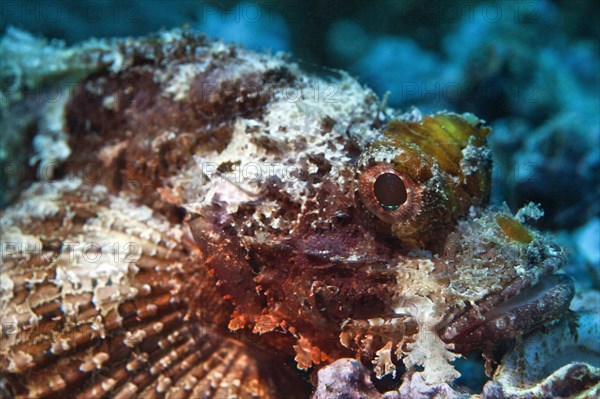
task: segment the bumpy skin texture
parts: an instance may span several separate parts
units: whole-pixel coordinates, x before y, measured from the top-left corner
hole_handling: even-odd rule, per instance
[[[2,270],[3,287],[2,304],[3,338],[1,345],[4,387],[9,395],[35,397],[96,397],[108,395],[119,397],[154,397],[168,394],[198,396],[211,391],[215,397],[279,397],[284,391],[282,381],[287,380],[294,384],[293,373],[273,364],[253,349],[227,336],[223,328],[232,309],[217,293],[215,282],[202,262],[202,256],[183,227],[174,226],[148,208],[111,195],[101,186],[89,187],[76,179],[34,186],[20,203],[2,216],[4,254]],[[277,377],[272,371],[283,372]]]
[[[488,208],[490,162],[485,140],[488,130],[475,116],[444,113],[424,117],[417,111],[401,115],[385,108],[373,93],[345,75],[328,82],[308,75],[282,58],[254,54],[189,33],[169,32],[155,37],[104,44],[95,73],[85,76],[59,111],[71,156],[57,169],[54,181],[34,184],[3,216],[2,321],[8,321],[0,353],[4,390],[17,396],[113,396],[302,397],[310,390],[298,376],[298,369],[320,368],[342,357],[358,357],[380,377],[395,373],[400,362],[408,369],[420,366],[419,380],[432,385],[449,383],[459,375],[450,363],[457,351],[494,348],[500,341],[519,336],[564,315],[574,292],[569,279],[546,276],[561,267],[565,254],[540,234],[527,229],[505,209]],[[376,206],[381,197],[373,187],[383,165],[407,198],[382,210]],[[96,243],[93,261],[84,249],[87,243]]]

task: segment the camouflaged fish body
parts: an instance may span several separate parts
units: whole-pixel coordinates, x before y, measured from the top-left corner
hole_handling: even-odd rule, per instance
[[[4,391],[16,396],[147,397],[306,397],[311,391],[300,370],[322,367],[342,357],[358,357],[378,375],[397,374],[401,363],[407,368],[421,367],[427,383],[450,382],[459,375],[450,363],[460,351],[486,350],[563,316],[574,293],[568,277],[552,274],[564,263],[564,251],[524,224],[526,211],[514,216],[507,209],[488,206],[491,166],[486,140],[489,128],[473,115],[442,112],[424,117],[417,110],[403,115],[386,108],[372,92],[344,74],[327,80],[309,75],[283,58],[253,53],[187,32],[174,31],[147,38],[88,43],[70,50],[57,48],[51,63],[61,61],[66,74],[83,64],[85,71],[61,102],[41,104],[38,120],[61,120],[38,134],[49,134],[69,151],[54,164],[50,181],[34,182],[2,216],[2,341],[0,362]],[[41,169],[52,154],[38,147],[33,155]]]

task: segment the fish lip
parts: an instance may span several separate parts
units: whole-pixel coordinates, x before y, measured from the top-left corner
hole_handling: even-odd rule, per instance
[[[438,331],[440,338],[445,342],[454,344],[457,351],[462,352],[482,348],[489,348],[502,341],[507,340],[528,332],[543,324],[556,319],[566,312],[575,292],[573,280],[565,274],[552,274],[564,264],[565,256],[558,255],[547,258],[538,269],[527,277],[521,278],[514,281],[497,294],[485,297],[474,306],[467,306],[456,309],[447,317],[446,321]],[[528,298],[528,294],[533,298]]]

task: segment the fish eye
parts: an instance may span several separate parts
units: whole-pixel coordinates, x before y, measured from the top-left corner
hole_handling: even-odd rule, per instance
[[[406,187],[402,179],[397,174],[388,172],[387,173],[383,173],[377,177],[373,185],[373,192],[375,197],[383,209],[387,211],[394,211],[407,201],[408,196]]]
[[[415,206],[420,206],[421,200],[419,188],[412,179],[401,170],[398,170],[395,165],[385,162],[380,162],[369,165],[360,171],[357,179],[358,199],[369,212],[384,223],[388,225],[397,224],[403,221],[410,223],[416,211]]]

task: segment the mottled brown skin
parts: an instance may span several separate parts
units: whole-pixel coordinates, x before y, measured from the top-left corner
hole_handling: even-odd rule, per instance
[[[511,309],[502,317],[512,317],[513,325],[496,325],[474,310],[471,301],[486,313],[559,268],[565,256],[537,234],[527,245],[506,238],[486,207],[489,194],[490,163],[485,141],[488,129],[461,116],[445,113],[415,121],[398,120],[381,129],[375,143],[361,143],[365,130],[382,128],[381,104],[361,87],[362,109],[338,111],[339,121],[324,113],[334,111],[317,102],[284,108],[294,118],[306,117],[310,138],[296,126],[280,126],[274,136],[267,125],[282,103],[272,94],[285,87],[303,86],[301,73],[267,57],[260,58],[261,69],[247,61],[251,56],[232,47],[217,51],[202,37],[186,34],[174,42],[146,39],[119,47],[129,64],[117,72],[104,68],[82,80],[65,109],[65,125],[72,154],[60,169],[58,178],[82,177],[83,186],[53,199],[60,207],[60,214],[30,222],[24,214],[10,223],[43,239],[50,251],[59,252],[65,239],[78,232],[77,228],[118,203],[118,195],[134,204],[119,213],[123,220],[137,207],[148,206],[155,218],[169,226],[161,233],[181,232],[181,244],[139,265],[143,273],[131,271],[126,284],[148,284],[162,299],[142,297],[120,303],[114,319],[124,318],[123,324],[103,319],[109,331],[133,331],[159,321],[191,339],[186,355],[202,350],[205,337],[209,353],[241,353],[254,360],[248,369],[233,361],[219,366],[235,368],[228,380],[240,379],[246,397],[252,397],[254,384],[272,397],[307,396],[308,390],[285,362],[303,369],[320,367],[342,357],[359,357],[368,364],[377,357],[376,374],[408,353],[422,327],[417,300],[428,299],[439,322],[432,331],[460,351],[488,348],[561,316],[573,295],[569,281],[562,281],[542,303],[549,312],[540,312],[537,306]],[[169,353],[153,354],[154,347],[167,333],[157,332],[141,344],[153,360],[131,377],[120,367],[134,355],[118,334],[81,340],[69,353],[49,355],[47,341],[31,349],[27,341],[20,343],[35,359],[23,370],[9,369],[19,347],[8,346],[1,363],[12,392],[24,396],[33,392],[48,397],[66,394],[109,395],[134,385],[138,394],[165,395],[161,382],[180,383],[184,370],[164,365],[160,379],[148,371]],[[233,154],[239,159],[223,161],[217,166],[223,175],[238,161],[273,159],[297,165],[292,184],[273,175],[249,189],[240,184],[233,195],[218,185],[212,198],[203,190],[218,180],[201,180],[195,155],[225,155],[236,139],[247,146]],[[398,211],[391,219],[373,210],[369,189],[359,190],[362,172],[377,162],[385,146],[398,150],[384,160],[413,182],[421,195],[411,213]],[[118,387],[104,387],[98,383],[77,372],[80,363],[99,352],[108,353],[114,365],[97,368],[115,381]],[[178,100],[165,94],[177,65],[207,63],[190,81],[184,97]],[[464,240],[483,231],[491,231],[472,266]],[[49,301],[38,314],[54,328],[61,328],[60,302]],[[49,370],[56,364],[67,367],[60,384],[48,385],[30,376],[39,370],[39,380],[62,371]],[[28,274],[37,266],[27,260],[6,266]],[[108,223],[105,235],[132,234],[125,227]],[[464,164],[463,150],[471,143],[480,153]],[[138,313],[139,306],[165,303],[155,314]],[[448,134],[452,136],[449,153],[439,152],[438,144]],[[464,268],[487,279],[480,283],[465,276]],[[90,194],[96,186],[107,186],[104,197]],[[173,274],[168,267],[172,262],[184,264]],[[416,135],[414,139],[404,139],[405,128]],[[511,259],[506,250],[524,250]],[[188,365],[178,353],[173,356],[180,365]],[[32,292],[25,290],[18,299],[24,301]],[[324,137],[324,143],[314,144],[313,137]],[[382,360],[381,350],[386,349],[390,359]],[[431,266],[431,272],[422,272],[422,265]],[[311,131],[313,119],[321,122]],[[37,199],[35,191],[25,197]],[[174,283],[175,290],[162,287]],[[311,112],[311,106],[324,112]]]
[[[351,314],[358,318],[384,317],[393,313],[384,302],[393,295],[393,276],[385,270],[393,251],[390,246],[393,239],[373,233],[363,221],[366,215],[357,209],[344,193],[353,193],[350,173],[347,187],[329,186],[327,181],[319,188],[309,188],[313,197],[307,210],[320,209],[319,226],[311,226],[315,221],[314,215],[305,216],[292,236],[282,235],[263,242],[251,239],[252,231],[244,231],[243,223],[252,212],[251,203],[234,215],[222,213],[218,202],[204,210],[204,215],[186,215],[198,244],[208,255],[207,264],[217,275],[223,293],[237,306],[236,313],[244,316],[241,325],[253,326],[264,312],[264,305],[271,306],[269,322],[291,324],[312,342],[319,342],[332,359],[352,353],[338,343],[341,323]],[[283,69],[259,75],[254,72],[230,79],[231,72],[216,68],[207,74],[196,77],[186,100],[176,103],[161,96],[159,86],[148,73],[164,67],[162,62],[142,60],[116,76],[99,73],[90,77],[76,88],[73,99],[67,106],[67,120],[73,154],[66,162],[63,174],[70,175],[101,168],[98,180],[115,192],[125,190],[141,203],[169,216],[172,221],[181,221],[185,214],[166,193],[166,178],[193,162],[191,154],[198,151],[222,150],[231,138],[231,125],[237,117],[259,117],[272,88],[293,84],[293,77]],[[264,198],[286,203],[293,209],[297,205],[282,196],[274,179],[261,193]],[[317,174],[298,176],[310,185],[321,184],[331,166],[323,159]],[[166,129],[176,132],[176,140],[156,146],[152,142]],[[112,146],[118,149],[108,163],[99,157],[100,150]],[[344,260],[351,252],[373,254],[351,262]],[[112,109],[103,108],[102,100],[108,96],[118,99]],[[293,338],[285,337],[283,348],[291,353]],[[209,231],[219,235],[219,240],[203,238]],[[275,333],[266,340],[282,340]],[[336,287],[336,293],[328,292],[326,286]],[[246,95],[241,102],[237,96],[240,91]],[[229,56],[234,60],[236,50],[232,48]],[[289,286],[297,287],[297,292],[289,293]],[[205,92],[216,85],[219,91]],[[184,58],[168,64],[170,68]],[[117,145],[124,141],[128,144],[122,147]],[[257,327],[268,331],[271,327]]]
[[[239,316],[232,323],[243,325],[266,332],[279,326],[292,326],[311,342],[317,343],[328,359],[351,355],[351,351],[341,346],[339,340],[342,322],[350,315],[362,319],[391,316],[393,312],[385,301],[394,295],[395,276],[387,269],[389,259],[398,256],[390,247],[391,239],[376,235],[361,221],[362,215],[344,196],[328,190],[326,182],[316,194],[310,206],[320,210],[318,224],[314,215],[308,215],[300,220],[300,226],[293,234],[261,241],[248,237],[238,237],[244,220],[220,219],[222,215],[215,208],[215,214],[192,220],[190,224],[196,241],[210,253],[230,255],[214,257],[207,262],[222,283],[221,288],[230,295]],[[218,232],[219,239],[207,239],[208,232]],[[364,253],[361,259],[348,259],[352,253]],[[263,314],[270,316],[267,320],[262,319]],[[286,350],[291,351],[292,347],[288,344]]]
[[[215,273],[222,293],[235,307],[229,326],[233,330],[248,328],[265,335],[265,341],[293,355],[298,332],[316,349],[304,366],[352,355],[352,351],[342,345],[339,338],[343,323],[350,317],[357,320],[394,317],[389,300],[396,296],[395,277],[389,266],[399,262],[412,250],[421,247],[442,251],[446,233],[458,219],[468,211],[469,204],[485,205],[489,195],[489,167],[485,165],[480,175],[460,190],[449,183],[443,188],[453,195],[438,205],[436,199],[427,197],[422,210],[427,216],[411,222],[421,232],[407,240],[396,240],[388,228],[377,227],[372,214],[361,205],[361,197],[357,198],[353,170],[358,166],[349,163],[343,185],[333,184],[326,177],[332,166],[324,159],[313,159],[319,168],[313,175],[302,172],[296,177],[307,184],[307,203],[292,234],[275,233],[266,239],[256,238],[252,220],[253,203],[246,204],[234,214],[225,213],[225,203],[214,202],[200,214],[187,213],[179,207],[180,200],[169,195],[168,178],[193,162],[191,154],[200,151],[223,150],[231,138],[233,121],[238,117],[260,118],[271,89],[293,84],[294,77],[282,69],[260,74],[252,72],[238,76],[217,66],[194,78],[187,99],[176,103],[161,95],[161,87],[149,74],[187,60],[177,55],[176,61],[164,61],[141,57],[131,67],[115,76],[100,73],[90,77],[76,89],[73,99],[67,107],[67,120],[73,154],[65,165],[81,169],[82,165],[107,163],[97,155],[102,148],[116,146],[114,157],[108,160],[112,173],[99,179],[114,192],[125,190],[141,203],[169,216],[172,221],[189,223],[196,242],[205,254],[207,267]],[[400,122],[386,127],[387,145],[405,147],[417,144],[419,151],[435,151],[430,160],[402,157],[403,168],[419,170],[416,184],[425,184],[434,175],[418,168],[427,168],[434,162],[464,178],[459,172],[460,149],[466,145],[469,133],[458,139],[443,138],[444,132],[440,127],[430,138],[423,138],[428,132],[415,123],[404,128]],[[298,214],[300,205],[292,198],[288,198],[277,177],[261,188],[261,200],[272,200],[281,204],[283,213]],[[163,143],[155,140],[167,129],[176,133],[176,139]],[[226,59],[214,60],[215,65],[235,61],[237,51],[232,47]],[[100,104],[107,95],[117,99],[113,109],[108,110]],[[404,137],[413,129],[418,140],[413,143]],[[453,123],[460,123],[458,130],[468,130],[468,124],[456,118]],[[475,142],[481,146],[488,129],[480,127],[483,137]],[[463,346],[469,349],[489,345],[473,343]],[[437,140],[449,140],[439,152]],[[506,331],[500,330],[497,335],[500,339]],[[523,324],[529,325],[525,314]]]
[[[185,215],[175,198],[169,198],[167,178],[193,161],[190,155],[197,151],[224,148],[231,136],[231,123],[239,116],[258,116],[267,100],[270,84],[289,84],[292,77],[284,70],[269,70],[263,74],[251,71],[231,79],[235,68],[209,67],[206,76],[200,76],[190,91],[190,101],[177,102],[161,97],[159,85],[153,81],[150,72],[168,68],[191,57],[190,51],[206,51],[207,42],[202,36],[191,35],[168,49],[159,40],[141,40],[132,47],[125,46],[121,51],[131,58],[131,67],[117,74],[102,70],[88,77],[75,88],[65,110],[65,124],[72,153],[55,176],[71,181],[79,177],[86,184],[75,192],[65,192],[52,200],[61,208],[56,216],[30,220],[26,215],[9,222],[25,234],[33,234],[44,243],[44,256],[40,258],[3,258],[2,270],[21,284],[15,291],[17,303],[22,303],[37,291],[53,290],[50,283],[28,285],[27,279],[44,272],[49,282],[56,277],[51,261],[60,255],[69,239],[80,240],[87,234],[79,230],[81,226],[100,217],[98,212],[112,206],[113,197],[90,194],[96,185],[105,185],[113,195],[125,193],[140,206],[146,205],[167,222],[181,224]],[[31,327],[25,319],[18,326],[18,342],[5,341],[0,359],[2,378],[0,390],[4,395],[22,397],[92,397],[137,394],[141,397],[164,396],[156,391],[159,381],[149,372],[153,363],[170,356],[169,350],[186,343],[180,339],[162,348],[157,345],[175,333],[190,341],[162,376],[174,381],[192,375],[181,364],[197,367],[194,362],[211,361],[206,367],[224,367],[225,378],[240,378],[242,384],[228,394],[243,397],[307,397],[309,388],[272,348],[268,342],[229,333],[227,327],[232,309],[221,293],[202,252],[190,236],[184,234],[180,247],[166,256],[163,251],[154,259],[142,258],[137,266],[142,271],[131,275],[130,287],[142,291],[151,286],[152,296],[124,302],[105,318],[95,320],[99,313],[91,301],[92,295],[84,296],[78,312],[80,325],[70,327],[63,323],[68,317],[60,311],[62,300],[57,298],[32,309],[41,319],[41,325]],[[111,368],[79,372],[81,365],[97,352],[107,353]],[[150,331],[157,322],[163,328],[151,334],[134,350],[124,344],[128,335],[145,328]],[[139,353],[146,353],[149,360],[134,372],[124,367]],[[71,337],[68,351],[52,353],[50,349],[62,336]],[[245,355],[253,360],[247,364],[229,364],[223,361],[230,353],[243,360]],[[228,391],[214,387],[194,394],[224,397]],[[156,139],[167,127],[174,131],[176,139],[161,141]],[[176,273],[169,269],[172,263],[183,263],[183,271]],[[104,337],[89,326],[99,322],[105,332]],[[12,365],[24,356],[32,358],[16,369]],[[156,313],[142,313],[146,305],[159,307]],[[114,97],[114,103],[108,108],[101,102],[107,97]],[[176,396],[191,394],[171,388]],[[236,49],[231,46],[229,57],[234,61]],[[21,200],[36,198],[35,190]],[[107,236],[124,233],[117,228]],[[219,59],[216,64],[228,63],[227,59]],[[182,358],[195,355],[199,359]],[[106,385],[107,379],[117,383]],[[240,91],[244,100],[239,102]]]
[[[504,312],[493,319],[487,318],[483,320],[473,320],[456,336],[448,341],[454,344],[457,351],[464,353],[479,349],[484,349],[489,353],[500,343],[506,340],[507,336],[525,334],[538,327],[556,320],[569,313],[568,308],[574,294],[573,282],[569,277],[562,275],[558,280],[555,287],[549,290],[536,301]],[[445,327],[440,333],[442,336],[449,327]]]
[[[237,74],[234,67],[223,69],[222,64],[235,61],[237,48],[231,46],[226,54],[212,61],[207,70],[194,78],[185,101],[174,101],[163,94],[164,86],[152,79],[154,75],[168,72],[179,65],[203,57],[210,58],[207,40],[202,37],[191,35],[177,45],[174,54],[162,55],[160,44],[150,42],[133,49],[133,65],[118,74],[101,72],[88,77],[76,87],[66,108],[66,120],[72,154],[62,167],[60,175],[81,175],[92,183],[106,185],[113,192],[126,191],[140,202],[169,215],[177,221],[181,221],[182,213],[177,210],[177,199],[170,199],[164,190],[168,187],[167,179],[194,162],[192,155],[197,152],[214,150],[221,151],[231,139],[232,125],[237,117],[259,117],[273,90],[284,85],[292,84],[294,77],[284,68],[269,70],[262,74],[252,71]],[[164,135],[165,129],[175,134],[175,140],[165,140]],[[108,109],[103,103],[107,97],[115,102]]]
[[[257,390],[267,397],[286,395],[304,397],[307,387],[277,356],[266,356],[257,349],[241,343],[228,334],[226,326],[231,310],[230,304],[223,301],[205,263],[197,261],[203,257],[189,235],[185,237],[176,249],[170,247],[171,239],[165,235],[151,251],[145,249],[127,273],[127,283],[114,281],[102,289],[115,288],[123,293],[124,299],[99,298],[99,292],[74,292],[65,297],[59,295],[65,283],[56,280],[59,268],[75,265],[75,260],[64,265],[65,249],[87,235],[89,243],[103,236],[116,240],[120,235],[129,234],[128,242],[140,247],[152,246],[146,239],[129,229],[126,212],[113,214],[110,227],[99,230],[95,236],[90,236],[85,226],[100,221],[114,199],[106,193],[93,192],[89,186],[83,186],[73,191],[67,191],[54,200],[61,208],[53,217],[33,218],[33,223],[15,223],[22,233],[38,236],[43,244],[42,252],[28,256],[8,255],[3,258],[3,271],[15,284],[11,306],[3,311],[11,313],[29,304],[38,321],[30,325],[27,313],[18,315],[19,323],[5,333],[1,346],[2,392],[10,397],[76,397],[89,398],[110,395],[129,397],[135,393],[144,398],[156,396],[156,387],[166,378],[175,381],[185,376],[201,375],[203,358],[217,364],[229,353],[237,353],[237,357],[248,356],[257,360],[256,364],[243,365],[236,376],[245,375],[248,381],[234,395],[251,398]],[[187,392],[174,384],[171,394],[184,396]],[[63,307],[66,303],[75,305],[75,314],[67,314]],[[97,359],[105,359],[110,368],[96,367]],[[138,294],[129,299],[124,294],[134,289]],[[170,365],[151,371],[160,362]],[[229,368],[240,368],[240,364],[225,364]],[[217,397],[225,391],[215,390]]]

